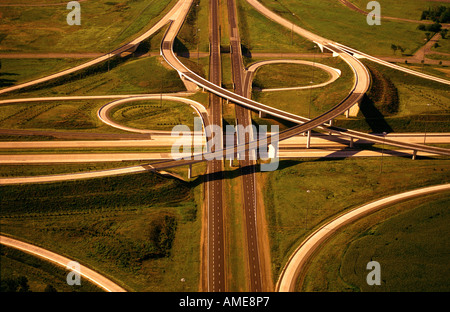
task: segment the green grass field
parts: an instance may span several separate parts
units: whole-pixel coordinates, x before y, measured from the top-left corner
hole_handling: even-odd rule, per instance
[[[416,20],[420,20],[422,11],[426,10],[431,7],[443,4],[436,1],[421,0],[405,1],[379,0],[379,3],[381,7],[381,15],[385,16],[403,18],[407,19]],[[348,1],[354,4],[361,9],[365,11],[370,12],[366,8],[368,2],[363,0],[350,0]]]
[[[383,55],[392,56],[391,44],[399,45],[406,49],[405,53],[412,54],[423,45],[425,37],[424,32],[417,30],[417,24],[412,23],[382,20],[381,25],[369,26],[364,15],[353,11],[342,5],[339,1],[333,0],[309,1],[298,5],[298,1],[292,0],[287,0],[271,1],[263,0],[262,3],[273,11],[296,24],[328,39],[333,40],[372,55]]]
[[[300,90],[291,90],[280,92],[263,92],[253,91],[252,98],[260,102],[282,110],[302,116],[309,117],[314,117],[330,109],[334,106],[338,104],[347,96],[351,89],[353,84],[353,74],[350,68],[343,61],[338,58],[330,58],[328,59],[315,60],[319,62],[341,70],[342,74],[341,77],[331,84],[320,88]],[[277,83],[281,85],[285,82],[289,84],[293,83],[287,76]],[[306,76],[310,75],[311,82],[313,76],[313,72],[310,67],[309,71],[304,73]],[[318,70],[314,69],[314,81],[317,81]]]
[[[71,52],[107,52],[124,44],[154,25],[176,2],[175,0],[130,1],[112,1],[102,0],[100,1],[87,1],[81,4],[81,25],[75,25],[71,26],[67,24],[66,18],[70,11],[66,9],[66,5],[56,6],[24,6],[0,7],[0,13],[2,17],[0,23],[0,33],[6,34],[0,37],[0,52],[27,52],[31,53],[54,52],[66,53]],[[34,1],[22,1],[26,4],[33,4]]]
[[[448,291],[450,287],[448,280],[449,273],[448,264],[450,255],[448,251],[450,246],[448,225],[450,220],[448,209],[450,194],[446,193],[431,195],[393,205],[359,220],[340,230],[328,240],[314,258],[305,274],[304,284],[297,290],[306,291],[321,291],[406,292],[435,292]],[[366,278],[370,271],[365,268],[369,261],[376,261],[380,263],[381,285],[367,285]]]
[[[0,79],[0,88],[15,85],[35,79],[47,75],[73,67],[74,67],[87,61],[86,59],[50,59],[1,59],[0,62],[1,66]]]
[[[373,68],[391,81],[398,95],[398,110],[390,114],[384,114],[381,110],[380,102],[373,95],[383,90],[374,91],[369,90],[368,95],[369,101],[361,106],[361,111],[357,118],[346,119],[345,117],[341,117],[336,120],[336,126],[358,130],[372,132],[422,132],[426,131],[435,132],[446,132],[450,130],[448,122],[448,117],[450,106],[450,93],[446,85],[424,79],[398,71],[364,60],[363,62],[372,70]]]
[[[266,18],[258,12],[244,0],[237,0],[237,6],[238,22],[241,41],[244,48],[244,52],[271,52],[275,53],[280,52],[312,52],[313,47],[313,43],[295,34],[292,35],[291,31]]]
[[[350,158],[339,160],[281,160],[278,170],[268,173],[263,177],[266,213],[268,225],[274,281],[276,280],[281,269],[295,248],[314,228],[334,215],[356,206],[361,205],[384,196],[396,194],[411,189],[437,184],[447,183],[450,179],[448,171],[449,165],[449,159],[423,159],[414,161],[408,158],[385,158],[383,160],[383,170],[380,174],[381,163],[379,158]]]
[[[187,104],[163,100],[163,101],[154,100],[152,101],[138,101],[140,102],[126,104],[122,106],[114,108],[111,112],[111,116],[113,120],[122,125],[134,128],[141,129],[163,130],[170,131],[175,125],[186,125],[192,130],[194,126],[194,117],[198,117],[197,113]]]
[[[257,71],[253,81],[253,86],[260,89],[275,88],[297,87],[304,86],[309,86],[312,80],[315,84],[323,83],[329,80],[330,76],[328,73],[319,68],[312,68],[311,66],[298,64],[271,64],[259,68]]]
[[[199,275],[199,250],[201,218],[197,208],[201,201],[201,188],[197,179],[190,183],[150,173],[114,177],[36,185],[8,186],[0,187],[2,201],[1,222],[2,233],[6,233],[56,252],[66,255],[105,274],[129,290],[136,291],[197,291]],[[181,277],[186,279],[185,283],[180,282]]]

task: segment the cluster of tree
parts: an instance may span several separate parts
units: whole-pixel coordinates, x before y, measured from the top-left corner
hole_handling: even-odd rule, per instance
[[[10,278],[2,279],[0,283],[0,292],[31,292],[30,287],[28,283],[28,279],[24,276],[20,276],[16,278]],[[44,292],[57,292],[56,288],[53,285],[49,284],[45,287]]]
[[[404,53],[405,51],[406,50],[402,47],[398,45],[392,44],[391,43],[391,48],[394,52],[394,54],[395,54],[397,50],[401,51],[401,53]]]
[[[442,30],[442,26],[440,23],[436,22],[435,23],[426,25],[422,24],[420,24],[417,28],[418,30],[432,32],[436,33],[441,31]]]
[[[426,10],[423,11],[421,16],[421,20],[431,20],[436,22],[437,23],[446,23],[450,22],[450,7],[449,7],[442,5],[438,5],[440,6],[435,6]]]
[[[30,292],[30,288],[28,284],[28,279],[24,276],[20,276],[16,278],[10,278],[2,279],[0,285],[0,292]]]
[[[423,25],[425,24],[420,24],[417,28],[417,29],[422,31],[426,31],[425,36],[426,34],[427,40],[430,40],[432,36],[431,37],[431,33],[440,33],[442,38],[445,39],[448,32],[448,29],[442,29],[442,25],[439,23],[433,23],[435,24]]]

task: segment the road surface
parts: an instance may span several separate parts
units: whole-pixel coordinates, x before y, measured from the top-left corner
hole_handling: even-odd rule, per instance
[[[6,246],[14,248],[54,263],[64,268],[66,268],[69,263],[73,261],[72,260],[60,255],[42,248],[14,239],[1,235],[0,236],[0,243]],[[78,273],[83,277],[87,279],[94,284],[108,292],[125,292],[126,290],[112,281],[108,279],[100,274],[89,268],[80,264],[80,270],[76,273]]]

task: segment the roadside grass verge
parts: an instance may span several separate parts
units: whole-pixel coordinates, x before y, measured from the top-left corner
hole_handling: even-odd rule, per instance
[[[204,52],[209,52],[209,18],[210,14],[209,1],[205,0],[194,0],[186,19],[186,20],[180,30],[174,43],[174,53],[189,53],[192,55],[198,50]]]
[[[2,232],[62,254],[91,267],[111,278],[130,291],[194,291],[198,290],[199,272],[199,250],[201,219],[198,209],[202,197],[201,176],[190,183],[152,173],[146,173],[68,182],[0,187],[2,201],[1,222]],[[180,282],[181,277],[186,279],[185,283]]]
[[[88,61],[87,59],[60,59],[56,58],[36,59],[12,59],[6,58],[4,59],[0,59],[1,70],[0,75],[0,88],[16,85],[22,83],[67,69],[74,67]]]
[[[450,216],[448,212],[449,198],[450,192],[438,193],[396,204],[363,218],[340,230],[324,244],[320,250],[315,254],[313,260],[305,273],[305,280],[303,286],[299,291],[372,291],[393,292],[402,291],[413,292],[448,291],[450,287],[448,280],[449,244],[448,225],[450,221]],[[370,271],[366,269],[367,263],[373,260],[379,262],[381,267],[381,285],[369,286],[365,280]]]
[[[380,174],[381,158],[349,158],[338,160],[281,160],[278,170],[266,173],[266,183],[264,189],[264,194],[272,261],[273,278],[275,283],[281,270],[289,257],[301,241],[318,226],[333,216],[346,210],[366,203],[381,197],[399,193],[416,188],[450,182],[450,176],[448,172],[449,162],[448,158],[424,159],[414,161],[408,158],[391,157],[383,159],[383,166]]]
[[[135,161],[130,161],[128,162],[107,162],[85,163],[80,164],[76,163],[52,164],[29,164],[25,165],[21,164],[4,164],[0,165],[0,177],[16,177],[31,176],[48,175],[70,173],[74,173],[119,168],[144,164],[143,162]]]

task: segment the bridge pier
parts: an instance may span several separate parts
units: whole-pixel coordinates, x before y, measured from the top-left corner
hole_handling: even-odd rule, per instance
[[[331,119],[329,124],[331,128],[332,125],[333,127],[333,119]],[[329,133],[330,137],[332,134],[331,130]]]
[[[307,133],[307,141],[306,148],[309,149],[311,144],[310,145],[311,141],[310,143],[311,139],[311,131],[310,129]]]
[[[192,176],[192,164],[190,164],[188,168],[188,180],[190,180]]]
[[[259,111],[259,118],[265,118],[266,117],[266,113],[261,111]]]
[[[416,160],[417,154],[417,150],[413,150],[412,160]]]
[[[352,136],[350,139],[350,142],[349,147],[352,148],[354,147],[354,140]]]

